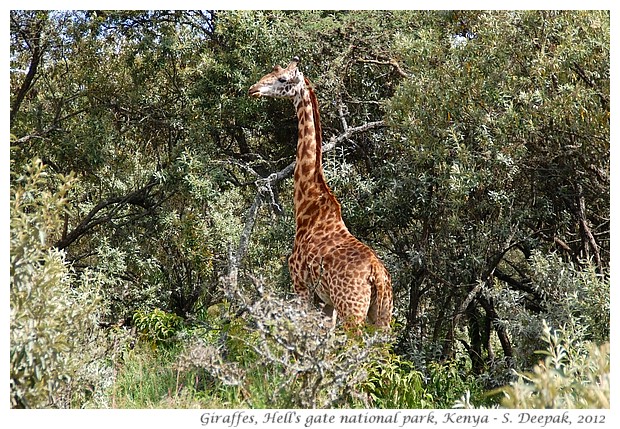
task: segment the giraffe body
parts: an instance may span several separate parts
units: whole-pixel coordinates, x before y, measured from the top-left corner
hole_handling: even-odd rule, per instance
[[[251,96],[283,97],[293,99],[298,119],[298,138],[294,179],[294,197],[296,232],[293,251],[288,262],[294,288],[307,302],[311,302],[315,294],[328,306],[332,307],[347,327],[357,327],[367,319],[373,324],[382,327],[389,327],[392,311],[392,292],[390,275],[373,250],[355,238],[348,230],[341,217],[341,207],[325,180],[322,164],[322,134],[317,100],[310,83],[297,68],[298,59],[294,58],[286,69],[277,66],[248,90]]]

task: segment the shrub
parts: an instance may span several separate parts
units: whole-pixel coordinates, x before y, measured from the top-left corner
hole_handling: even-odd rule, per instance
[[[556,327],[562,326],[580,333],[582,340],[589,340],[601,343],[609,340],[610,316],[610,286],[608,273],[598,273],[594,264],[583,260],[579,266],[565,260],[556,253],[544,254],[536,250],[522,267],[530,281],[532,288],[540,298],[538,303],[543,310],[536,314],[526,309],[522,303],[532,298],[521,292],[497,287],[485,289],[484,293],[495,302],[502,323],[509,333],[515,352],[518,368],[531,368],[536,362],[534,352],[546,346],[540,336],[546,324]]]
[[[62,225],[61,217],[66,203],[65,196],[71,185],[71,179],[50,175],[39,160],[33,160],[21,174],[13,173],[10,199],[10,388],[11,408],[65,407],[74,404],[79,405],[92,398],[109,379],[109,370],[97,356],[102,345],[97,326],[97,292],[93,285],[86,282],[74,282],[74,276],[62,252],[48,246],[50,238]],[[52,188],[53,181],[60,182],[56,190]]]
[[[297,298],[285,300],[269,293],[262,294],[252,303],[246,302],[241,294],[228,293],[232,309],[238,308],[237,314],[244,314],[242,319],[236,318],[234,312],[230,313],[230,324],[217,342],[201,340],[190,343],[179,361],[179,367],[187,371],[199,368],[207,372],[218,382],[220,394],[225,395],[233,389],[237,403],[228,405],[277,408],[326,408],[346,405],[353,400],[364,401],[365,395],[361,387],[368,374],[369,364],[378,353],[382,353],[387,339],[383,333],[366,333],[358,338],[351,337],[337,329],[331,333],[326,319],[321,313],[308,308]]]
[[[133,320],[135,326],[140,333],[142,339],[155,347],[159,345],[171,344],[171,340],[183,327],[183,319],[175,314],[168,313],[158,308],[156,308],[151,311],[142,310],[138,310],[134,313]]]
[[[366,405],[378,408],[427,408],[432,407],[434,399],[424,388],[424,375],[415,369],[413,363],[397,355],[391,353],[386,356],[370,362],[367,369],[368,373],[367,379],[362,384],[363,390],[367,392],[370,399]]]
[[[601,345],[581,340],[582,333],[576,331],[572,328],[553,329],[545,324],[542,339],[547,345],[546,350],[539,352],[546,357],[537,364],[531,373],[520,373],[518,380],[502,390],[505,396],[502,405],[511,408],[610,408],[610,351],[608,342]]]

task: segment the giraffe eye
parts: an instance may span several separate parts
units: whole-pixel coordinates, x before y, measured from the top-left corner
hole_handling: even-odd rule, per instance
[[[278,80],[279,82],[284,83],[287,81],[286,77],[279,77]]]

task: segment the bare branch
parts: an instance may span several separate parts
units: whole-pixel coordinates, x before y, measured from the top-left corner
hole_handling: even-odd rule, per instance
[[[153,178],[148,184],[141,188],[124,196],[111,197],[102,200],[90,210],[88,214],[81,220],[77,226],[55,243],[53,247],[60,249],[64,249],[92,230],[96,227],[113,219],[116,213],[122,208],[124,204],[130,204],[150,208],[151,204],[147,201],[146,197],[151,188],[159,183],[159,179]],[[110,209],[107,213],[101,214],[105,209]]]
[[[229,251],[229,266],[228,281],[231,286],[236,287],[238,283],[238,277],[239,267],[247,252],[251,234],[252,234],[258,211],[263,201],[263,194],[259,188],[254,200],[248,211],[245,218],[245,224],[239,240],[236,252]]]
[[[349,127],[346,120],[344,110],[345,106],[346,107],[341,100],[338,104],[338,115],[340,119],[342,127],[345,132],[347,131]]]
[[[379,60],[373,59],[367,59],[359,58],[355,61],[362,63],[368,63],[380,65],[388,65],[392,66],[399,75],[404,78],[408,78],[409,76],[400,66],[396,60],[392,59]]]
[[[337,136],[332,136],[327,143],[323,144],[322,151],[323,153],[327,153],[335,148],[335,146],[343,141],[352,137],[353,135],[367,131],[371,129],[380,128],[385,126],[384,120],[371,122],[355,127],[347,127],[344,133]],[[293,161],[283,169],[276,173],[274,179],[276,181],[280,181],[293,175],[295,165],[295,161]]]
[[[385,126],[384,120],[379,120],[381,121],[376,121],[367,123],[363,125],[355,127],[348,127],[345,132],[337,136],[331,137],[327,143],[323,145],[323,152],[327,152],[331,150],[339,143],[343,141],[352,137],[353,135],[367,131],[371,129],[380,128]]]

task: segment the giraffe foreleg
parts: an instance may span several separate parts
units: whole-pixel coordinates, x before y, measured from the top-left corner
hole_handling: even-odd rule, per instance
[[[293,280],[293,288],[296,294],[301,298],[302,302],[309,306],[309,307],[313,305],[313,295],[309,289],[305,285],[301,280],[297,281]]]
[[[299,254],[298,248],[296,246],[288,260],[289,270],[293,284],[293,290],[307,306],[313,306],[313,293],[307,286],[304,274],[306,270],[303,262]]]

